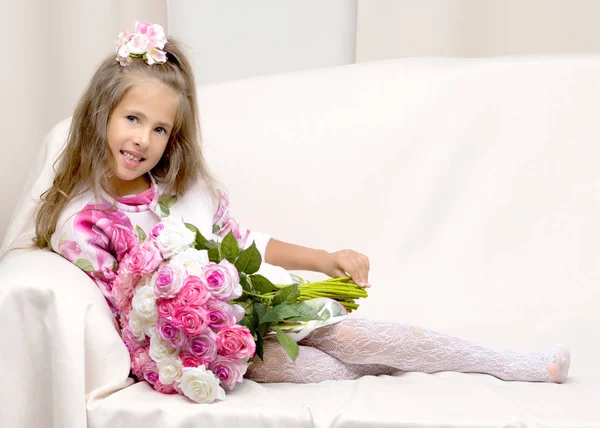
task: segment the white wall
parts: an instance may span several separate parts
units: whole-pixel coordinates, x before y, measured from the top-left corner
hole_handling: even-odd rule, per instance
[[[164,24],[170,34],[189,44],[199,84],[283,72],[348,64],[355,62],[411,56],[481,56],[547,52],[600,51],[600,0],[203,0],[121,0],[99,1],[62,0],[0,0],[0,40],[6,41],[2,50],[3,65],[0,69],[0,145],[4,162],[0,170],[0,182],[4,183],[1,194],[0,241],[4,235],[12,211],[43,138],[54,123],[71,115],[76,102],[99,61],[114,48],[113,42],[119,29],[124,26],[132,29],[135,18]]]
[[[198,83],[202,84],[281,72],[340,65],[354,63],[355,58],[356,10],[356,0],[251,0],[168,0],[169,34],[189,44]]]
[[[600,1],[594,0],[359,0],[357,14],[356,62],[370,61],[404,57],[425,56],[473,57],[564,52],[600,52],[600,32],[597,27],[600,20]]]

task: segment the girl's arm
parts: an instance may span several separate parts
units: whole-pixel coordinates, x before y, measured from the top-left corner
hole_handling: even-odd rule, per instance
[[[272,238],[268,243],[266,251],[266,262],[270,264],[282,267],[287,270],[304,270],[324,273],[325,269],[325,261],[329,254],[327,251],[304,247],[281,241]]]
[[[349,275],[353,278],[353,282],[359,285],[369,287],[368,276],[370,264],[367,256],[351,250],[343,250],[332,253],[326,251],[304,247],[270,238],[266,248],[265,259],[266,263],[282,267],[287,270],[304,270],[324,273],[331,277],[339,277]]]
[[[332,253],[325,251],[295,245],[267,237],[268,242],[264,251],[264,261],[269,264],[281,267],[287,270],[304,270],[320,272],[332,277],[351,276],[355,283],[369,288],[368,275],[370,265],[368,257],[352,250],[343,250]],[[224,192],[220,192],[217,208],[213,218],[213,233],[222,239],[231,231],[240,245],[246,248],[249,231],[241,228],[235,219],[229,214],[229,201],[227,196]]]

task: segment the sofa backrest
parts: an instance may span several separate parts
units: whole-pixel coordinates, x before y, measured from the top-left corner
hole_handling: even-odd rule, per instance
[[[562,338],[576,342],[572,332],[586,330],[597,317],[600,229],[597,225],[600,185],[599,162],[600,54],[510,57],[479,59],[416,58],[385,61],[260,77],[199,87],[200,115],[206,158],[212,170],[228,189],[233,213],[244,226],[297,244],[331,250],[352,248],[371,257],[371,297],[364,301],[359,314],[371,317],[408,320],[483,341],[535,347]],[[31,237],[34,202],[52,181],[52,163],[66,137],[68,119],[55,126],[44,143],[40,160],[30,182],[30,190],[17,207],[2,247]],[[535,344],[528,335],[538,331]]]

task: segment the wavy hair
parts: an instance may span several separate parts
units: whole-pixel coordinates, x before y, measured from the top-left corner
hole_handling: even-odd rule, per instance
[[[136,78],[143,76],[157,79],[180,94],[174,126],[162,158],[150,172],[158,181],[165,184],[166,192],[178,194],[184,193],[201,180],[213,198],[218,196],[218,185],[205,163],[202,153],[196,87],[190,62],[185,56],[180,42],[169,38],[164,48],[168,60],[163,64],[147,65],[142,58],[134,58],[129,66],[120,66],[113,53],[104,59],[90,81],[75,109],[66,145],[54,165],[55,175],[52,186],[41,195],[35,219],[36,232],[32,245],[40,248],[51,247],[50,238],[55,231],[59,215],[72,199],[87,190],[92,190],[96,196],[103,190],[112,195],[116,194],[113,184],[113,159],[107,142],[108,124],[111,115],[129,89],[135,85]]]

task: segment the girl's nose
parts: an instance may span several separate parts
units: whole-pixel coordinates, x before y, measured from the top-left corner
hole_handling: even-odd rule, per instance
[[[135,144],[142,148],[144,148],[148,146],[149,142],[150,131],[144,129],[140,129],[135,139]]]

